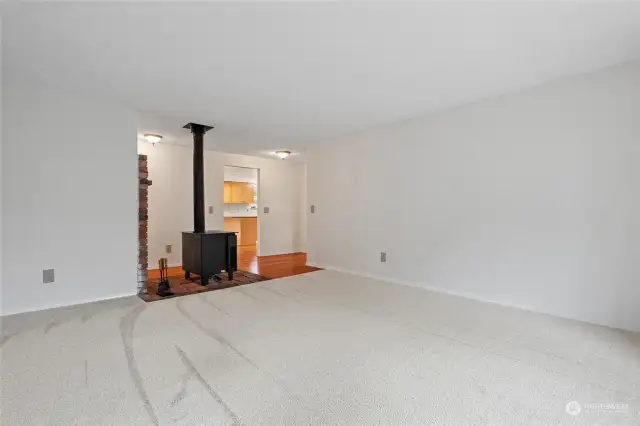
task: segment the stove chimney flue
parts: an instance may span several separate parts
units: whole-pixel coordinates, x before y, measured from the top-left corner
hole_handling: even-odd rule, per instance
[[[203,137],[205,133],[214,127],[195,123],[187,123],[183,128],[189,129],[193,135],[194,146],[193,157],[193,195],[194,217],[194,233],[205,233],[205,217],[204,194],[204,164]]]

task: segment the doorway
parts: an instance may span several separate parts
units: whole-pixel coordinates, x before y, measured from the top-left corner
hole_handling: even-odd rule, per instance
[[[259,231],[260,227],[259,196],[259,169],[246,167],[232,166],[224,166],[224,208],[223,212],[224,220],[224,231],[236,232],[238,243],[238,264],[248,264],[250,271],[252,262],[256,262],[260,252]]]

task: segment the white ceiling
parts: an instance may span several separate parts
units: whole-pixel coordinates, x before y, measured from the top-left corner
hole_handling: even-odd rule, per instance
[[[640,58],[640,1],[615,2],[539,1],[443,1],[419,3],[144,3],[55,3],[5,4],[3,23],[3,65],[5,73],[123,103],[141,112],[140,131],[162,132],[169,143],[190,144],[191,137],[181,126],[190,120],[217,127],[206,136],[207,146],[221,151],[258,154],[289,147],[301,152],[310,144],[373,126],[496,95],[567,75]]]

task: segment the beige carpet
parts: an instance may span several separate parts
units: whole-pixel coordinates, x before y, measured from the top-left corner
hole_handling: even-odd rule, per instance
[[[146,304],[136,297],[71,308],[5,318],[3,325],[1,361],[1,425],[205,425],[228,424],[265,425],[398,425],[421,424],[448,425],[640,425],[640,335],[496,306],[329,271],[308,274]]]

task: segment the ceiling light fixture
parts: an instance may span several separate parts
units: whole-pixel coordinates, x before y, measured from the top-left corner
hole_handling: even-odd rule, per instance
[[[275,152],[275,155],[284,160],[285,159],[289,156],[291,155],[291,151],[285,150],[280,150]]]
[[[149,133],[145,133],[144,136],[145,139],[153,145],[154,145],[162,140],[163,136],[159,134]]]

